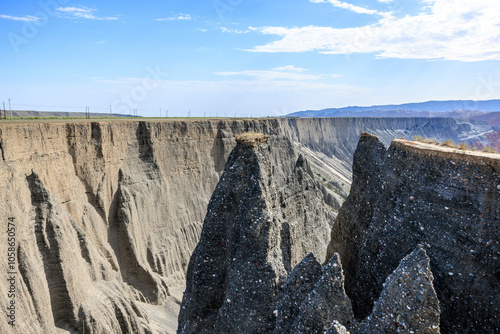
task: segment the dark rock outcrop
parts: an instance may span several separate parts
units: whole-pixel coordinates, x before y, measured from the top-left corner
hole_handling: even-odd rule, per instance
[[[344,290],[344,279],[340,262],[337,254],[335,254],[324,268],[322,276],[319,279],[314,288],[300,306],[297,316],[293,323],[291,333],[321,333],[325,333],[331,325],[334,319],[345,325],[350,326],[354,319],[351,303]]]
[[[381,295],[374,307],[373,311],[359,332],[364,333],[382,334],[387,333],[419,333],[424,334],[439,333],[439,323],[440,309],[438,299],[433,286],[433,277],[430,267],[429,259],[424,249],[419,247],[401,261],[398,267],[386,280]]]
[[[274,334],[279,334],[292,333],[291,328],[293,324],[293,319],[295,319],[299,313],[302,302],[306,299],[310,292],[314,289],[315,285],[323,273],[320,263],[315,258],[311,252],[294,268],[288,277],[280,300],[277,305],[275,312],[276,318],[276,326],[274,330]]]
[[[187,275],[187,284],[179,317],[178,333],[272,333],[275,325],[275,305],[282,290],[288,273],[306,254],[306,249],[312,251],[317,257],[324,261],[328,237],[332,216],[322,200],[322,195],[308,171],[307,162],[300,157],[291,175],[286,175],[273,164],[270,146],[266,143],[253,147],[239,143],[230,155],[224,171],[209,204],[200,240],[190,260]]]
[[[481,333],[491,333],[500,331],[500,264],[498,260],[500,247],[500,193],[498,186],[500,175],[500,159],[483,153],[463,152],[452,149],[399,140],[395,140],[386,153],[379,139],[363,133],[355,154],[353,182],[350,195],[340,211],[337,221],[332,230],[332,239],[329,249],[329,256],[339,252],[346,274],[346,291],[352,300],[355,314],[360,320],[370,313],[375,302],[381,293],[385,279],[398,265],[400,259],[421,244],[425,246],[434,276],[434,284],[441,308],[441,332],[446,333],[468,332]]]
[[[286,177],[271,165],[269,145],[263,143],[254,148],[239,143],[229,157],[225,170],[210,202],[200,241],[189,263],[186,288],[179,317],[178,333],[303,333],[313,334],[336,333],[373,333],[406,332],[439,333],[439,302],[433,288],[433,277],[426,251],[419,247],[400,262],[398,267],[387,279],[382,292],[371,315],[362,324],[355,320],[351,302],[344,289],[344,276],[339,256],[335,253],[323,268],[315,257],[322,253],[320,248],[304,257],[299,264],[293,259],[304,255],[304,249],[313,248],[322,232],[316,229],[329,224],[325,217],[329,212],[320,203],[321,194],[310,174],[307,161],[300,157],[292,174]],[[303,205],[309,206],[309,217],[300,217]],[[316,228],[313,232],[308,228],[312,222],[316,222]],[[376,137],[365,136],[369,143]],[[286,222],[283,217],[293,217]]]

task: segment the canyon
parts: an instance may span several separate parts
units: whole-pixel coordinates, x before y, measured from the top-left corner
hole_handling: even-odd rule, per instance
[[[273,212],[273,205],[279,208],[279,213],[264,217],[277,224],[270,229],[286,236],[286,227],[273,218],[307,220],[292,204],[301,201],[292,194],[315,188],[315,209],[304,216],[326,218],[315,228],[320,231],[318,240],[295,238],[293,247],[281,242],[281,237],[273,241],[278,247],[281,259],[286,253],[286,261],[275,261],[267,273],[284,277],[311,251],[321,264],[338,252],[345,272],[347,296],[353,291],[352,278],[364,269],[344,260],[341,246],[329,245],[330,233],[335,241],[335,218],[344,215],[341,208],[356,181],[351,169],[361,132],[371,132],[387,145],[395,138],[411,138],[415,135],[460,141],[484,141],[485,121],[467,122],[451,118],[333,118],[325,119],[272,118],[249,120],[182,120],[164,121],[130,120],[12,124],[0,123],[1,177],[0,222],[3,232],[15,225],[15,299],[1,293],[0,300],[3,309],[15,300],[15,327],[8,325],[9,319],[4,311],[0,315],[0,331],[8,333],[72,333],[93,332],[176,333],[177,321],[191,256],[201,239],[203,224],[210,217],[207,209],[236,143],[236,135],[249,131],[269,134],[268,149],[259,167],[276,177],[267,176],[272,191],[255,186],[264,196],[254,198],[262,212]],[[386,266],[377,258],[376,264],[384,275],[376,278],[374,291],[380,292],[379,284],[394,271],[402,259],[413,250],[404,248]],[[498,232],[498,209],[489,206],[490,218]],[[8,255],[8,234],[1,234],[0,251]],[[353,300],[354,315],[359,318],[368,313]],[[6,257],[0,264],[3,273],[11,272]],[[417,250],[414,261],[425,263],[426,257]],[[9,291],[9,281],[1,280],[1,291]],[[375,296],[369,295],[362,297],[373,304]],[[490,252],[498,247],[497,242],[487,246]],[[433,254],[426,249],[427,254],[432,268]],[[219,326],[228,326],[228,322],[220,318]],[[442,285],[441,270],[435,279]],[[357,229],[366,238],[368,231]],[[268,303],[267,311],[271,310],[274,301]],[[497,196],[488,200],[498,204]],[[287,179],[294,187],[286,188]],[[235,266],[244,260],[238,257]],[[303,231],[295,235],[311,234]],[[492,326],[499,326],[495,318]]]

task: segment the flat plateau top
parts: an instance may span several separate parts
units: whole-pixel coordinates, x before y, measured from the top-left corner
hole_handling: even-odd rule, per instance
[[[496,153],[488,153],[480,151],[466,150],[454,147],[450,147],[441,145],[424,143],[416,141],[411,141],[403,139],[394,139],[391,145],[398,146],[419,152],[420,153],[428,155],[438,156],[450,159],[463,160],[475,163],[480,163],[500,165],[500,154]]]
[[[64,123],[74,123],[97,122],[141,122],[139,121],[148,122],[170,122],[181,121],[185,122],[202,121],[224,121],[247,120],[257,120],[260,118],[231,118],[227,117],[213,118],[198,118],[194,117],[190,118],[177,117],[161,118],[156,118],[153,117],[149,118],[92,118],[88,119],[82,118],[56,118],[22,119],[22,118],[10,120],[0,120],[0,126],[7,125],[30,124],[41,124]]]

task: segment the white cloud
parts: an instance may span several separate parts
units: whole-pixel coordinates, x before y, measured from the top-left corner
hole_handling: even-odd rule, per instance
[[[58,15],[63,17],[80,19],[101,20],[117,20],[119,17],[98,17],[94,15],[95,9],[84,7],[58,7],[57,10]]]
[[[155,20],[158,21],[175,21],[179,20],[182,21],[187,20],[191,20],[192,18],[190,14],[184,14],[180,13],[182,14],[177,14],[173,16],[165,18],[159,18]]]
[[[271,70],[249,70],[230,72],[217,72],[214,74],[222,76],[242,76],[251,77],[255,78],[259,80],[281,80],[304,81],[314,81],[327,78],[336,78],[340,76],[335,74],[329,75],[318,75],[306,74],[300,73],[308,70],[307,69],[297,68],[292,65],[287,65],[289,66],[278,67]]]
[[[265,52],[300,52],[313,51],[328,54],[376,53],[379,58],[428,59],[439,59],[465,61],[500,60],[500,1],[494,0],[425,0],[426,5],[418,15],[399,18],[382,19],[376,24],[353,28],[337,29],[339,28],[310,26],[298,28],[274,27],[265,27],[259,28],[259,32],[266,35],[278,35],[281,39],[246,51]]]
[[[34,22],[40,20],[40,18],[33,16],[29,15],[18,17],[20,16],[12,16],[8,15],[0,14],[0,18],[17,21],[32,22]]]
[[[335,7],[352,11],[359,14],[378,15],[382,16],[383,17],[388,18],[392,16],[392,13],[388,12],[380,12],[376,10],[369,9],[344,2],[337,0],[310,0],[310,2],[317,3],[330,3]],[[381,1],[386,1],[387,3],[387,0],[383,0]]]

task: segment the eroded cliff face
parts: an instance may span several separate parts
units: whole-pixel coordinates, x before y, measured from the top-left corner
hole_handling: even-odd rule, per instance
[[[313,170],[321,183],[326,186],[324,190],[328,203],[338,209],[349,193],[352,180],[352,173],[353,155],[356,149],[359,138],[362,132],[368,132],[378,137],[385,145],[389,145],[393,139],[400,138],[412,139],[416,134],[426,138],[435,138],[440,141],[451,140],[456,143],[465,142],[473,146],[478,142],[486,145],[490,144],[484,135],[492,131],[491,127],[486,121],[478,120],[466,120],[447,118],[362,118],[347,117],[349,118],[280,118],[281,126],[288,137],[294,141],[300,153],[304,155],[309,161]]]
[[[14,217],[16,260],[14,267],[16,274],[16,328],[8,327],[6,313],[0,313],[0,332],[35,333],[100,332],[145,332],[174,333],[177,326],[176,318],[184,286],[189,259],[199,239],[208,202],[224,168],[228,155],[235,146],[235,134],[250,130],[269,134],[271,147],[287,138],[293,141],[285,162],[280,154],[272,153],[269,158],[286,176],[292,173],[299,153],[310,158],[309,171],[316,179],[310,183],[319,188],[328,204],[338,209],[348,193],[351,177],[349,160],[361,131],[375,129],[381,133],[386,125],[387,136],[407,136],[405,131],[418,125],[418,121],[362,120],[305,120],[270,119],[249,121],[128,121],[0,125],[0,229],[7,231],[9,219]],[[1,233],[0,253],[8,254],[8,234]],[[442,130],[440,121],[430,120],[424,128]],[[2,292],[0,300],[3,310],[12,300]],[[2,279],[0,286],[1,291],[10,290],[10,283]],[[0,271],[9,272],[7,259],[0,262]],[[298,263],[301,258],[292,254],[290,263]],[[286,206],[291,206],[286,200],[294,194],[287,193],[283,201]],[[432,138],[438,134],[418,133]],[[302,253],[315,250],[303,248]]]
[[[5,311],[0,314],[1,332],[35,333],[75,332],[84,330],[98,332],[148,332],[159,327],[155,319],[148,316],[149,305],[158,305],[176,315],[184,286],[184,280],[189,258],[198,240],[208,200],[218,180],[228,154],[235,144],[234,134],[248,130],[262,131],[272,134],[271,141],[278,140],[277,124],[270,121],[206,122],[109,122],[14,125],[0,127],[0,144],[2,155],[0,174],[0,215],[2,230],[7,231],[8,218],[14,218],[16,250],[15,277],[16,296],[15,327],[9,327]],[[176,322],[164,320],[160,331],[175,332]],[[0,248],[3,255],[8,252],[7,233],[2,233]],[[0,299],[3,310],[12,300],[2,293]],[[3,279],[0,283],[0,290],[8,291],[11,284]],[[9,273],[7,259],[0,264],[2,272]]]
[[[355,154],[353,168],[354,176],[350,195],[340,211],[332,232],[329,256],[339,252],[345,270],[347,294],[352,298],[355,313],[358,318],[363,318],[371,311],[376,299],[383,294],[384,281],[388,274],[396,268],[402,256],[406,255],[419,244],[423,244],[430,259],[430,266],[434,275],[434,284],[441,307],[441,332],[446,333],[470,332],[479,333],[489,333],[498,332],[500,327],[499,309],[500,291],[499,233],[500,215],[500,160],[498,155],[469,152],[400,140],[395,140],[387,151],[378,137],[363,133]]]

